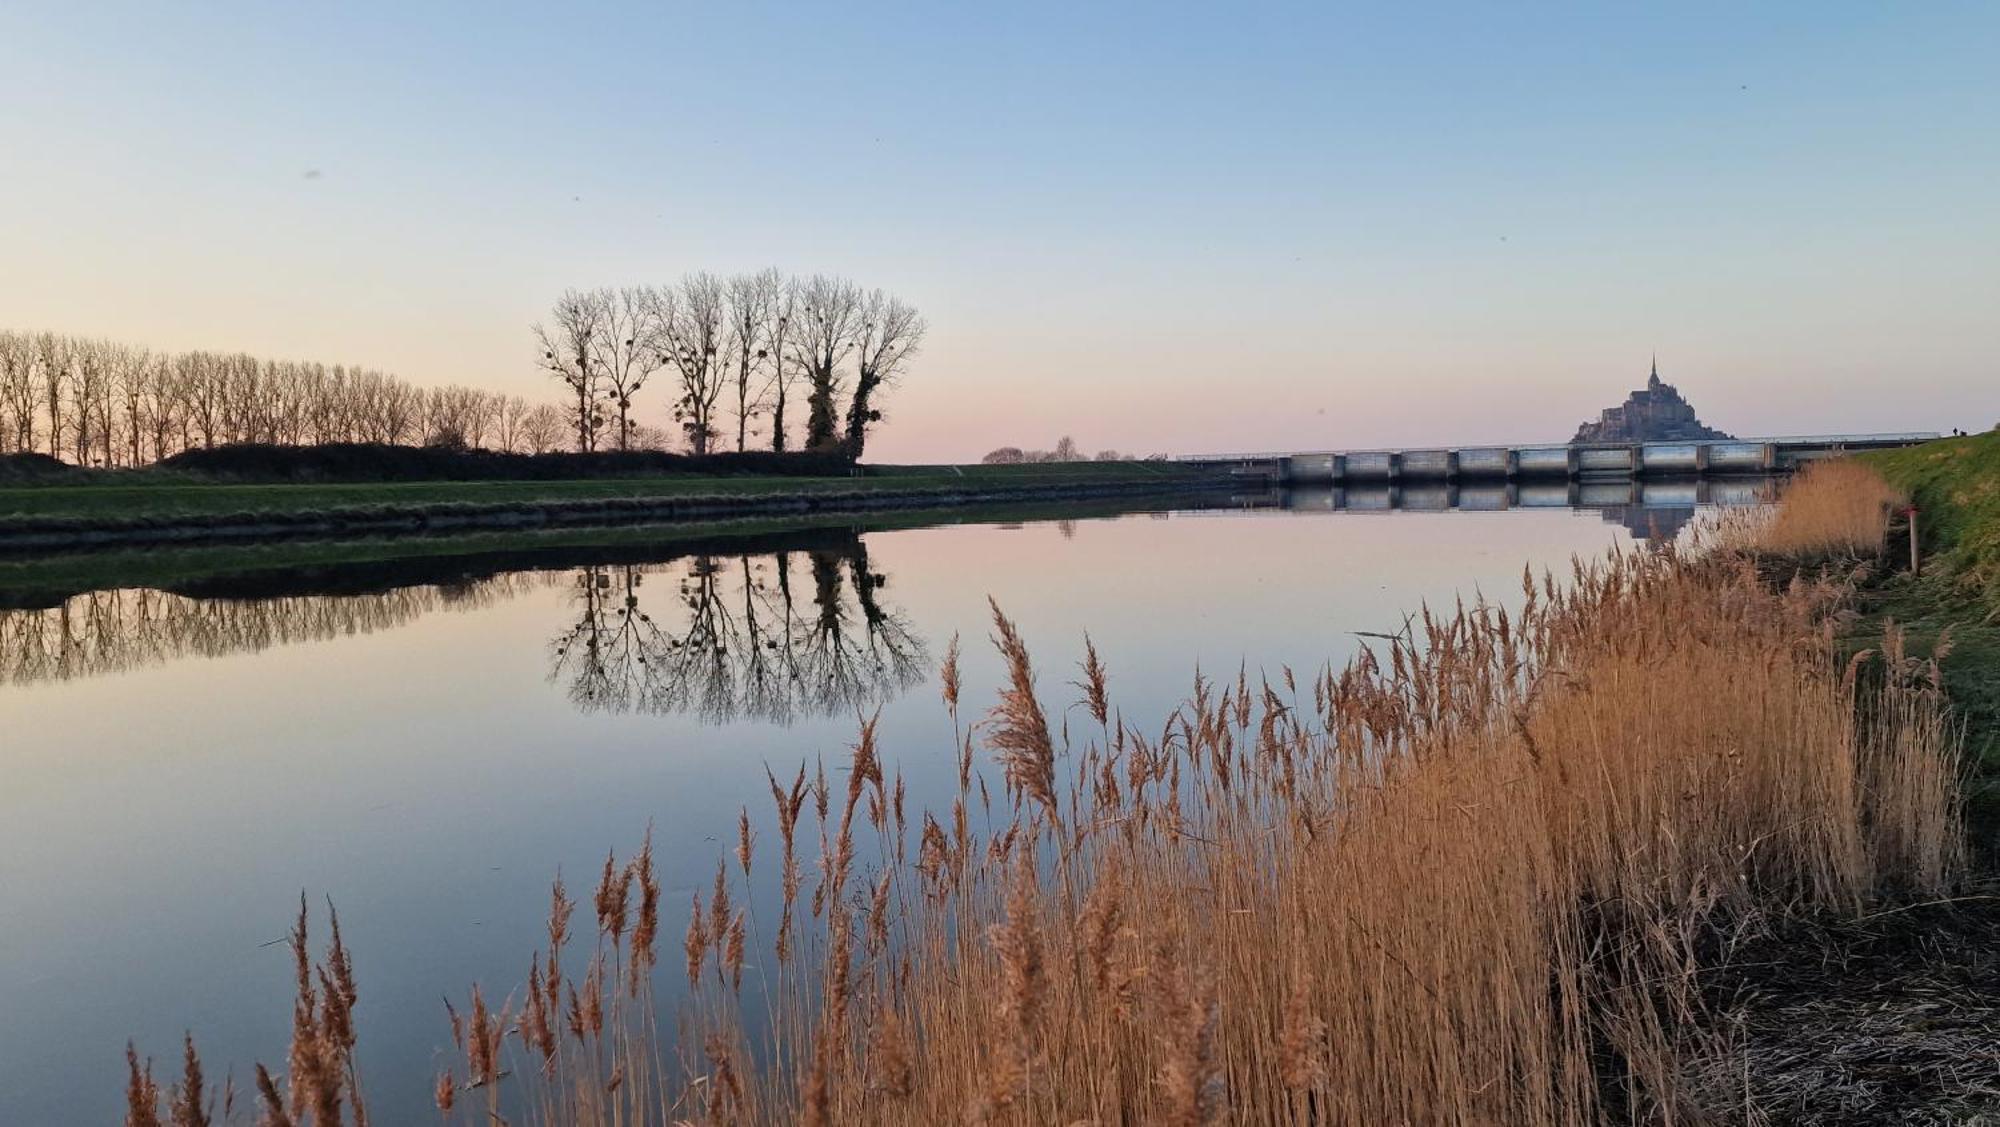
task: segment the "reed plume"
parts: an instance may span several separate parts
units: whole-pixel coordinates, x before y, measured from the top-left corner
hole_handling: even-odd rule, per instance
[[[1024,795],[1036,802],[1052,824],[1061,824],[1056,786],[1055,753],[1045,714],[1035,694],[1031,658],[1013,623],[1004,615],[996,601],[988,599],[998,634],[994,640],[1007,665],[1008,685],[1000,692],[1000,700],[989,715],[991,727],[986,741],[1002,767],[1010,795]]]

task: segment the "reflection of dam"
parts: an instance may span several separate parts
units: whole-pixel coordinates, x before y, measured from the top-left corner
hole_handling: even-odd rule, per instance
[[[1571,480],[1465,483],[1434,482],[1364,486],[1296,486],[1236,495],[1236,507],[1311,512],[1494,512],[1518,509],[1601,509],[1606,519],[1625,525],[1637,538],[1669,537],[1679,532],[1701,506],[1735,507],[1768,503],[1775,497],[1777,478],[1748,478]]]

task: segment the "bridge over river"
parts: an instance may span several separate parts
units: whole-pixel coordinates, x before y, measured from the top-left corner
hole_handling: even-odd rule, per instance
[[[1751,476],[1787,473],[1809,462],[1850,452],[1911,446],[1941,437],[1936,433],[1887,433],[1883,434],[1799,436],[1707,441],[1592,444],[1508,445],[1317,452],[1185,455],[1179,461],[1228,468],[1239,475],[1285,484],[1349,484],[1427,481],[1563,479]]]

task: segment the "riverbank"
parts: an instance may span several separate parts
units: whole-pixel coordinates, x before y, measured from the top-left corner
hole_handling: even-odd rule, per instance
[[[1866,588],[1857,638],[1891,621],[1901,628],[1913,656],[1938,660],[1945,689],[1964,725],[1969,765],[1967,789],[1974,848],[1990,861],[2000,859],[2000,431],[1934,442],[1909,449],[1868,454],[1859,459],[1908,496],[1916,508],[1922,563],[1916,576],[1899,567]],[[1901,560],[1909,526],[1901,522],[1891,535],[1890,559]]]
[[[1849,612],[1835,620],[1836,650],[1862,688],[1857,701],[1864,724],[1900,726],[1900,718],[1871,686],[1913,676],[1927,679],[1948,712],[1959,745],[1958,770],[1968,869],[1949,895],[1864,906],[1858,911],[1789,917],[1739,940],[1704,979],[1704,1026],[1716,1047],[1691,1055],[1684,1070],[1721,1092],[1734,1089],[1752,1121],[1836,1123],[1982,1123],[2000,1115],[2000,1078],[1988,1060],[1993,1030],[2000,1022],[2000,850],[2000,620],[1991,560],[2000,529],[2000,433],[1861,456],[1853,467],[1896,500],[1862,552],[1804,552],[1817,568],[1847,569],[1854,577]],[[1908,571],[1906,502],[1916,504],[1922,549],[1919,574]],[[1780,575],[1801,573],[1795,552],[1765,559]]]
[[[1214,491],[1162,493],[1151,490],[1076,500],[1056,497],[866,511],[629,523],[581,528],[544,528],[322,539],[299,537],[252,543],[180,544],[148,547],[106,546],[77,551],[0,554],[0,609],[48,608],[85,591],[150,587],[176,593],[348,593],[418,582],[439,583],[510,571],[633,562],[657,563],[677,556],[771,551],[810,541],[815,533],[836,529],[849,535],[951,524],[1078,520],[1217,503]]]
[[[51,484],[0,489],[0,552],[44,552],[94,547],[402,535],[478,529],[527,529],[948,507],[1040,500],[1088,499],[1231,488],[1229,476],[1173,462],[1112,462],[1009,466],[868,467],[855,477],[681,476],[555,481],[493,481],[315,484],[233,484],[166,478],[134,483]]]

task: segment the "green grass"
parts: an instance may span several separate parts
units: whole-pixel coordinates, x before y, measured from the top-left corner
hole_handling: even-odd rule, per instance
[[[1946,690],[1963,725],[1971,770],[1966,784],[1972,843],[1989,862],[2000,861],[2000,431],[1860,456],[1915,501],[1925,562],[1919,578],[1901,572],[1876,586],[1865,605],[1866,614],[1854,629],[1854,645],[1871,645],[1887,619],[1905,628],[1911,653],[1921,657],[1935,655],[1939,641],[1948,636],[1952,645],[1939,663]]]
[[[1890,482],[1910,494],[1918,508],[1921,539],[1932,566],[1945,571],[1965,594],[2000,616],[2000,430],[1979,435],[1937,441],[1910,448],[1865,454],[1860,457],[1881,472]]]
[[[103,476],[88,483],[0,486],[0,517],[122,520],[265,513],[297,513],[460,504],[497,505],[630,498],[792,496],[880,491],[886,494],[962,488],[1011,488],[1157,480],[1166,486],[1192,479],[1199,471],[1172,463],[1121,462],[1006,466],[880,466],[853,477],[665,476],[565,481],[408,482],[333,484],[237,484],[192,480],[185,476],[139,472]]]

